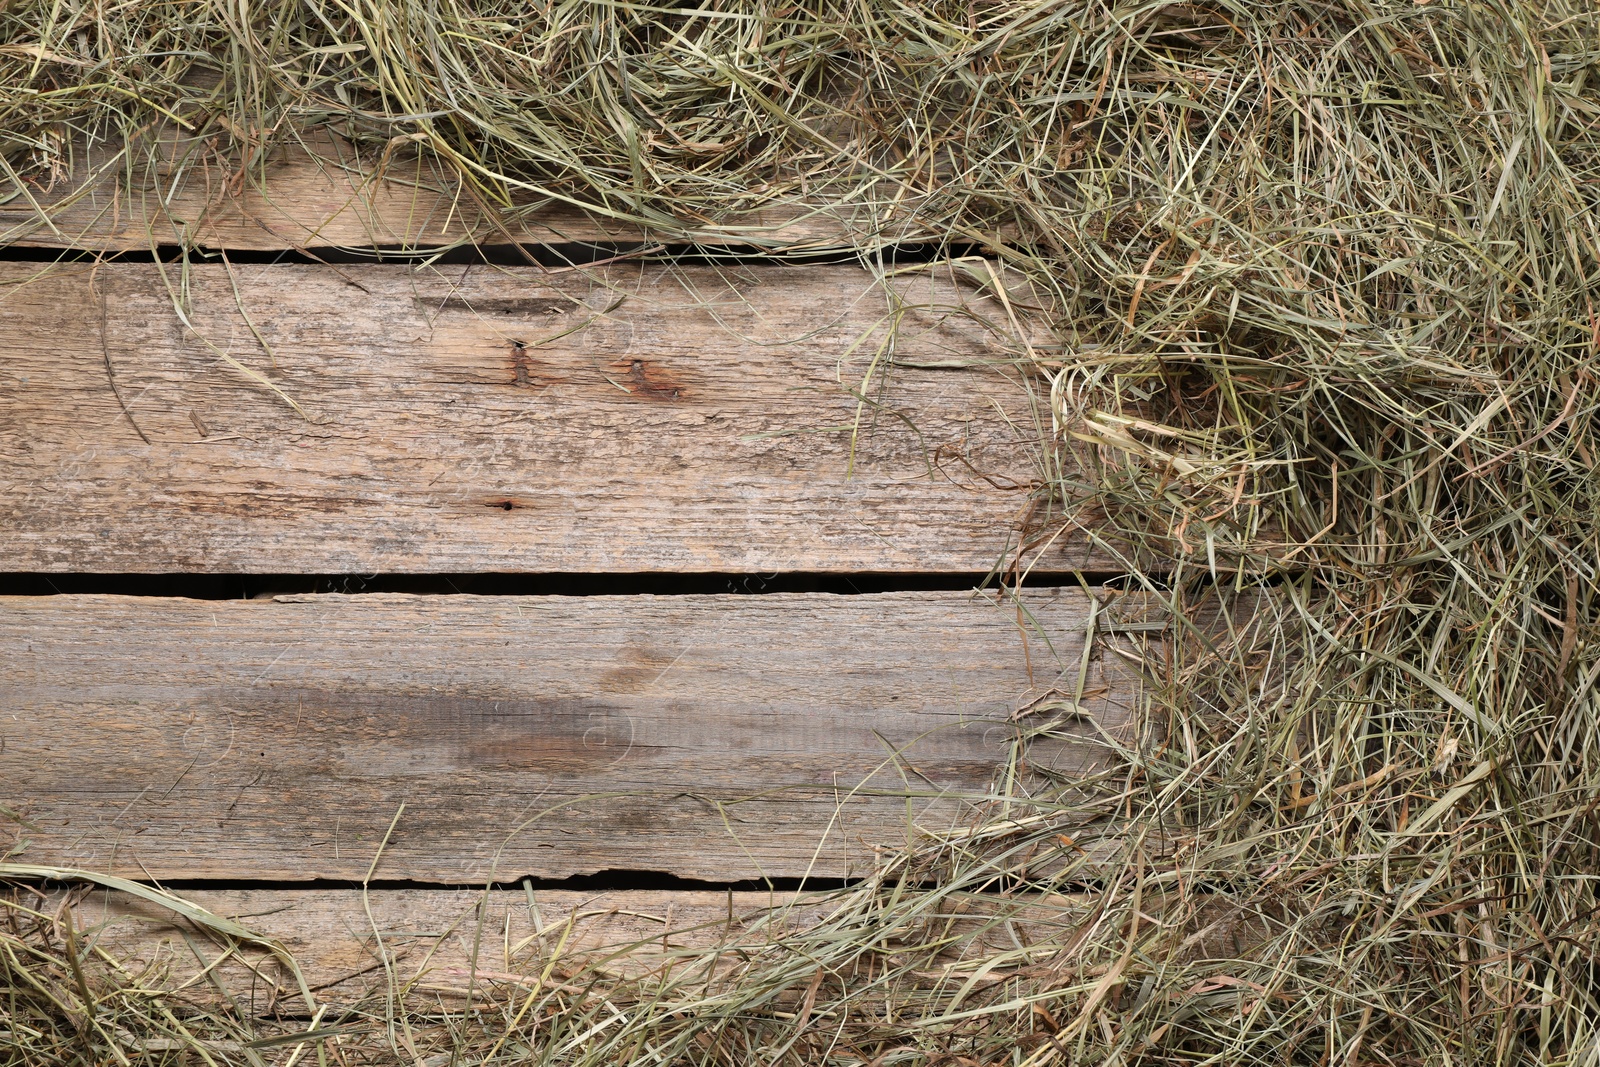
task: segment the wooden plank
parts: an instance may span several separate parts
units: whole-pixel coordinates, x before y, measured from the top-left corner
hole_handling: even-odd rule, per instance
[[[984,572],[1002,558],[1028,515],[1046,413],[1018,380],[1024,354],[997,341],[1012,313],[949,276],[922,272],[895,280],[896,310],[867,272],[851,267],[680,268],[622,263],[589,271],[477,268],[77,265],[0,274],[0,570],[65,572]],[[1078,534],[1050,540],[1038,571],[1117,566]],[[901,322],[892,348],[886,322]],[[181,292],[188,326],[174,310]]]
[[[132,157],[78,147],[73,172],[47,185],[16,190],[0,179],[0,245],[119,252],[178,244],[233,250],[278,250],[308,248],[434,248],[469,242],[492,245],[639,242],[668,229],[673,240],[745,244],[798,251],[852,246],[864,238],[860,224],[835,210],[774,209],[723,219],[692,215],[662,216],[654,226],[634,224],[583,210],[569,202],[525,195],[511,205],[486,205],[454,176],[401,151],[381,160],[328,136],[274,149],[252,162],[236,152],[217,151],[213,139],[165,136],[135,149]],[[902,220],[877,220],[883,241],[915,239]]]
[[[873,848],[967,820],[1012,752],[1013,714],[1046,693],[1077,692],[1089,599],[1076,589],[1027,593],[1018,606],[961,593],[648,597],[290,596],[255,602],[97,596],[9,597],[0,602],[0,803],[26,818],[24,862],[95,869],[142,878],[361,879],[398,815],[376,875],[448,885],[641,869],[718,882],[761,877],[851,877],[872,868]],[[1137,686],[1123,656],[1107,652],[1103,637],[1088,660],[1083,707],[1104,730],[1120,730]],[[1056,742],[1035,742],[1026,759],[1069,775],[1095,764],[1097,727],[1074,720]]]
[[[813,896],[756,892],[407,889],[342,890],[320,889],[260,889],[185,891],[184,899],[278,942],[290,952],[319,1001],[356,1000],[394,984],[420,992],[464,995],[473,983],[481,987],[493,977],[537,975],[564,932],[563,955],[572,960],[590,953],[640,946],[632,965],[643,969],[659,962],[663,951],[701,948],[762,923],[772,909],[783,909],[769,931],[772,937],[821,917]],[[161,967],[177,986],[220,955],[212,938],[167,910],[119,892],[100,890],[69,900],[61,892],[31,906],[46,913],[71,905],[76,929],[125,965]],[[252,950],[220,974],[227,986],[259,1011],[302,1008],[293,977],[270,954]]]
[[[821,893],[421,889],[329,890],[242,889],[183,892],[184,899],[279,943],[291,953],[318,1002],[348,1003],[392,988],[447,999],[492,997],[540,975],[561,947],[553,978],[560,982],[586,958],[610,973],[638,974],[710,947],[736,940],[749,951],[767,947],[822,923],[841,901]],[[142,900],[99,889],[86,895],[56,892],[19,903],[50,916],[69,906],[79,942],[102,950],[136,973],[150,967],[167,988],[182,986],[201,997],[213,979],[189,980],[204,969],[243,1007],[261,1014],[304,1011],[297,985],[272,955],[247,949],[213,966],[224,952],[205,932]],[[1028,942],[1070,943],[1092,906],[1082,898],[1057,897],[1007,901],[954,895],[918,917],[950,940],[943,966],[963,972],[988,949],[1015,950],[1018,934]],[[992,921],[1015,912],[1024,918],[1007,930]]]

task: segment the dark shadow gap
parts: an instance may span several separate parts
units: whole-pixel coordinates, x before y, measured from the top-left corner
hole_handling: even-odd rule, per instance
[[[903,266],[982,254],[981,245],[920,243],[887,246],[866,253],[844,248],[786,250],[737,245],[664,244],[644,242],[461,245],[440,250],[389,245],[362,249],[327,247],[279,250],[233,249],[193,246],[186,250],[190,262],[220,262],[224,251],[229,262],[238,265],[412,265],[421,264],[567,267],[591,265],[618,260],[664,262],[682,265],[822,265],[859,263],[864,254],[874,260]],[[159,245],[152,249],[113,252],[12,246],[0,248],[0,262],[53,263],[57,262],[172,263],[185,259],[185,249],[178,245]]]
[[[94,594],[220,600],[255,599],[281,595],[328,593],[396,593],[426,595],[541,596],[646,595],[665,596],[796,593],[820,593],[846,596],[881,593],[967,591],[996,585],[988,573],[704,574],[650,573],[558,574],[379,574],[375,575],[225,574],[103,574],[31,572],[0,574],[0,596],[90,595]],[[1088,585],[1092,587],[1139,588],[1138,583],[1122,572],[1034,572],[1029,577],[1027,588]]]
[[[486,882],[450,882],[397,879],[375,879],[365,884],[371,891],[456,891],[509,890],[605,892],[793,892],[803,889],[821,891],[844,889],[859,884],[859,880],[832,878],[805,879],[787,878],[730,880],[707,880],[686,878],[659,871],[604,870],[596,873],[559,878],[515,877]],[[155,882],[138,878],[141,884],[155,885],[175,893],[210,891],[287,891],[324,892],[334,890],[359,890],[364,886],[360,880],[318,879],[299,881],[235,879],[177,879]]]
[[[519,877],[485,882],[452,882],[400,879],[373,879],[364,886],[374,892],[433,891],[466,892],[491,891],[656,892],[770,892],[779,893],[843,891],[865,885],[865,879],[788,877],[721,880],[686,878],[665,872],[612,870],[560,878]],[[233,878],[151,879],[142,878],[129,880],[175,893],[236,891],[313,893],[363,889],[362,881],[321,878],[296,881]],[[1018,879],[996,878],[988,883],[961,891],[998,896],[1025,894],[1035,891]],[[1104,892],[1106,885],[1095,881],[1082,880],[1050,885],[1049,892],[1070,895]],[[0,883],[29,884],[42,888],[81,883],[75,879],[8,879]],[[904,883],[884,881],[882,887],[927,892],[939,890],[939,883],[928,881]],[[1201,894],[1233,891],[1230,887],[1209,884],[1195,888]]]

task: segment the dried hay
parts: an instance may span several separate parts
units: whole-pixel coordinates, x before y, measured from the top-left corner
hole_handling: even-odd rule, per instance
[[[1170,657],[1153,656],[1150,699],[1137,745],[1115,747],[1116,772],[1085,783],[1009,782],[972,828],[933,834],[840,898],[833,919],[781,939],[696,955],[641,979],[563,961],[559,986],[507,987],[492,1007],[463,1012],[396,995],[318,1023],[367,1029],[359,1039],[251,1048],[252,1019],[182,1016],[182,1005],[25,916],[2,943],[0,983],[13,1062],[416,1063],[1016,1063],[1596,1064],[1596,881],[1600,880],[1596,494],[1600,239],[1600,9],[1585,0],[1286,0],[1279,2],[716,2],[688,8],[569,0],[540,6],[412,0],[264,5],[12,0],[0,22],[0,195],[39,198],[83,137],[116,147],[125,172],[150,160],[151,131],[177,124],[217,158],[257,161],[271,144],[328,127],[376,152],[415,151],[460,175],[476,200],[516,213],[549,199],[581,204],[669,238],[734,238],[754,211],[825,211],[849,224],[868,263],[893,239],[926,238],[959,255],[974,245],[1051,295],[1054,343],[1025,347],[1053,402],[1034,537],[1099,537],[1180,620],[1226,620],[1176,629]],[[1001,895],[1018,909],[1066,890],[1088,892],[1082,926],[931,981],[949,949],[922,919],[953,894]],[[1253,931],[1218,941],[1218,921]]]

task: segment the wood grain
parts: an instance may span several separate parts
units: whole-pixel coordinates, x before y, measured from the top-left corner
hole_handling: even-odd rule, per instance
[[[609,218],[565,201],[525,195],[509,204],[487,205],[456,177],[403,151],[375,157],[333,137],[314,137],[304,144],[278,146],[253,161],[206,138],[172,137],[169,133],[134,148],[131,156],[77,148],[73,171],[46,185],[14,191],[0,178],[0,244],[114,252],[177,244],[232,250],[283,250],[307,248],[437,248],[469,242],[489,245],[648,242],[666,230],[673,240],[803,251],[918,237],[901,222],[878,220],[876,239],[864,233],[849,211],[773,209],[722,219],[696,215],[661,215],[654,225]]]
[[[356,1000],[395,983],[419,992],[464,995],[475,985],[482,997],[494,980],[538,974],[565,933],[562,955],[572,961],[591,953],[638,946],[631,966],[645,970],[666,951],[701,948],[729,936],[748,936],[747,928],[782,909],[766,934],[777,936],[820,917],[812,895],[754,892],[405,889],[341,890],[320,888],[301,890],[263,889],[185,891],[182,898],[286,947],[319,1001]],[[42,911],[71,906],[76,929],[126,966],[162,968],[175,986],[222,954],[208,934],[154,904],[113,891],[99,890],[85,895],[54,894]],[[273,956],[251,950],[242,956],[252,967],[226,967],[221,973],[229,988],[258,1012],[302,1009],[297,984]]]
[[[422,994],[426,1000],[501,997],[538,977],[555,956],[554,979],[561,982],[582,960],[602,958],[605,972],[640,975],[705,948],[732,942],[758,952],[814,927],[840,904],[829,894],[767,892],[376,889],[370,891],[245,889],[184,891],[182,898],[286,947],[319,1003],[346,1003],[394,988]],[[174,988],[207,967],[240,1006],[260,1014],[304,1012],[297,985],[273,956],[247,949],[213,967],[224,951],[204,931],[147,902],[111,890],[24,899],[23,904],[50,916],[69,906],[80,943],[91,943],[136,973],[149,966]],[[1031,897],[1021,902],[956,895],[919,918],[951,941],[943,966],[965,975],[987,949],[1015,950],[1017,941],[1066,940],[1089,918],[1090,902],[1072,897]],[[1023,917],[1007,929],[992,922],[1015,912]],[[203,995],[210,980],[189,984],[190,996]]]
[[[455,885],[630,869],[719,881],[767,877],[849,877],[872,867],[873,848],[967,819],[1012,750],[1012,714],[1045,693],[1077,689],[1089,602],[1083,592],[1030,592],[1019,606],[958,593],[649,597],[292,596],[254,602],[96,596],[10,597],[0,603],[0,803],[26,818],[24,862],[95,869],[139,878],[362,879],[403,804],[376,876]],[[1118,731],[1137,692],[1133,671],[1100,637],[1088,659],[1083,705],[1103,729]],[[1063,724],[1061,741],[1035,743],[1027,759],[1065,774],[1080,773],[1099,757],[1092,723]]]
[[[945,274],[906,274],[886,291],[856,267],[680,268],[632,264],[569,272],[477,267],[452,268],[77,264],[0,273],[0,545],[0,569],[18,571],[259,573],[985,571],[1005,557],[1034,506],[1043,402],[1033,402],[1017,367],[1026,355],[995,340],[1017,311]],[[1117,566],[1078,533],[1052,540],[1032,564],[1041,571]]]

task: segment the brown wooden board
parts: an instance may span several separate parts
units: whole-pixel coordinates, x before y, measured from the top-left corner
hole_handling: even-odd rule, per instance
[[[389,990],[458,999],[502,997],[507,990],[533,989],[547,966],[558,984],[583,961],[596,961],[604,971],[629,975],[683,964],[699,950],[734,941],[746,952],[777,944],[824,921],[842,903],[834,894],[679,891],[584,891],[531,889],[489,891],[445,889],[301,890],[263,889],[185,891],[182,899],[276,942],[291,954],[318,1004],[347,1002]],[[19,903],[49,917],[70,906],[77,941],[107,955],[132,972],[166,976],[162,984],[202,998],[215,981],[247,1012],[305,1014],[298,984],[273,955],[256,949],[222,945],[203,929],[156,905],[115,891],[98,891],[20,898]],[[917,916],[918,929],[935,928],[950,946],[926,980],[963,980],[977,969],[988,948],[1015,952],[1019,944],[1067,941],[1088,917],[1089,903],[1079,898],[1033,896],[1018,900],[956,895]],[[910,933],[886,931],[886,944]],[[209,977],[191,981],[203,969]]]
[[[0,245],[119,252],[183,245],[240,250],[323,248],[433,248],[469,242],[489,245],[650,242],[664,232],[675,242],[693,241],[795,251],[845,247],[930,236],[908,229],[904,218],[872,219],[870,232],[846,209],[786,207],[717,218],[647,207],[642,214],[620,203],[616,210],[631,222],[580,208],[577,203],[520,190],[509,204],[486,202],[456,177],[405,152],[363,153],[335,138],[314,138],[305,145],[282,145],[255,156],[216,148],[214,139],[167,136],[122,155],[77,147],[69,173],[15,187],[0,175]]]
[[[1050,415],[1022,378],[1028,354],[995,340],[1008,322],[1026,314],[944,272],[906,273],[885,289],[857,267],[682,267],[629,264],[566,272],[484,267],[160,265],[127,264],[0,267],[0,570],[78,572],[978,572],[1007,557],[1028,517],[1044,515],[1032,500]],[[1054,538],[1026,563],[1043,570],[1117,566],[1079,533]]]
[[[568,961],[596,951],[635,949],[620,965],[643,969],[660,962],[664,952],[701,948],[760,923],[775,937],[820,917],[818,908],[792,893],[684,891],[461,890],[248,890],[183,892],[184,899],[282,945],[291,953],[318,1001],[355,999],[393,985],[425,993],[466,995],[474,985],[482,996],[496,984],[535,981],[558,944]],[[163,908],[119,892],[100,890],[76,902],[73,918],[82,935],[126,965],[163,966],[178,983],[221,954],[210,936]],[[256,973],[236,967],[225,972],[230,987],[259,1012],[272,1008],[292,1012],[301,1007],[297,984],[273,956],[258,951],[245,954]]]
[[[361,879],[378,859],[376,877],[453,884],[630,869],[712,880],[851,876],[872,868],[874,848],[969,820],[1013,750],[1014,714],[1047,694],[1081,696],[1086,718],[1062,725],[1063,740],[1034,742],[1026,761],[1071,775],[1092,765],[1101,750],[1089,742],[1123,726],[1138,672],[1100,636],[1085,658],[1088,596],[1071,590],[1028,593],[1017,603],[958,593],[649,597],[292,596],[250,602],[100,596],[10,597],[0,603],[0,804],[21,814],[24,862],[87,868],[139,878]]]

